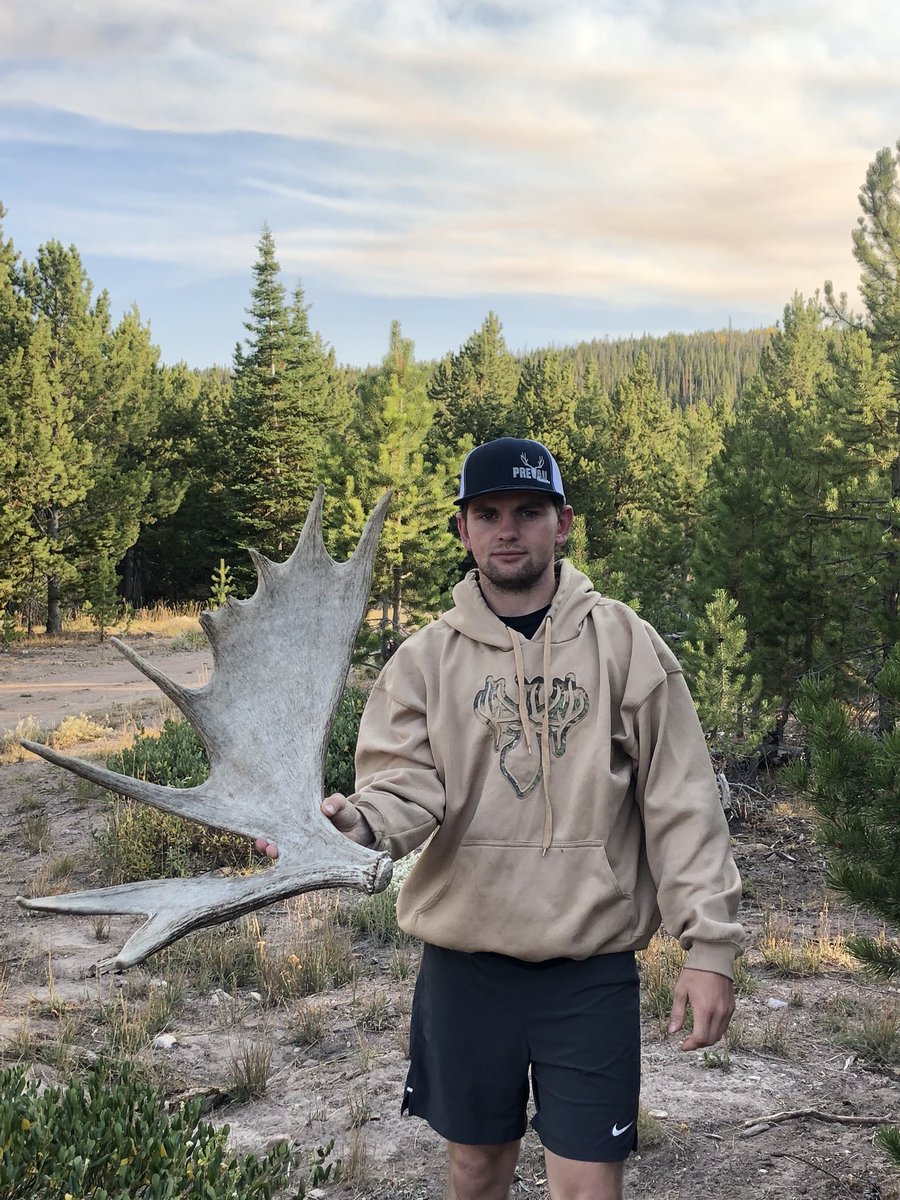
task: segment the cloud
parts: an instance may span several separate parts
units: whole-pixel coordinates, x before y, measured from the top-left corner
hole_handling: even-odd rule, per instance
[[[315,270],[344,288],[371,294],[459,295],[488,290],[585,296],[612,288],[626,296],[740,298],[780,304],[797,285],[809,289],[831,273],[848,286],[854,275],[848,244],[858,186],[875,150],[898,135],[900,25],[889,0],[861,0],[852,8],[834,0],[637,1],[633,3],[433,0],[285,5],[282,0],[177,3],[173,0],[107,0],[76,7],[34,0],[0,22],[0,100],[24,110],[66,116],[65,133],[110,125],[134,150],[161,134],[196,148],[204,166],[216,138],[267,139],[264,150],[234,152],[234,172],[221,178],[222,208],[191,192],[197,177],[182,167],[153,191],[156,210],[148,221],[144,203],[108,202],[98,186],[92,211],[82,205],[80,226],[112,252],[155,261],[246,262],[248,221],[255,238],[261,196],[271,205],[281,261],[299,271]]]

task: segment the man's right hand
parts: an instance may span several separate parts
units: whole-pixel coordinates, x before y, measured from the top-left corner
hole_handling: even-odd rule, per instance
[[[343,794],[335,793],[324,798],[320,807],[323,813],[337,829],[351,840],[365,847],[373,847],[375,839],[374,835],[365,817]],[[261,836],[255,841],[256,849],[273,859],[278,857],[278,846]]]
[[[321,810],[337,829],[354,842],[365,847],[372,847],[376,839],[369,824],[365,817],[343,794],[335,793],[323,799]]]

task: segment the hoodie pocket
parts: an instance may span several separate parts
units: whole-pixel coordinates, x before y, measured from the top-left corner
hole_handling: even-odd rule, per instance
[[[408,890],[412,877],[404,887],[400,904],[414,926],[416,936],[440,945],[472,951],[485,949],[527,959],[561,956],[584,957],[602,951],[609,943],[627,941],[635,924],[634,904],[611,869],[603,841],[588,841],[553,844],[543,856],[538,844],[478,840],[461,845],[444,881],[432,891],[411,895]]]

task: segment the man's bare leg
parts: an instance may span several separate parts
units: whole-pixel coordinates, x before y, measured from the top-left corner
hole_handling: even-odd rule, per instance
[[[488,1145],[470,1145],[448,1142],[448,1177],[447,1200],[508,1200],[520,1149],[520,1140],[511,1142]]]
[[[561,1157],[545,1149],[545,1159],[551,1200],[623,1200],[624,1162],[604,1162],[598,1163],[578,1161]]]

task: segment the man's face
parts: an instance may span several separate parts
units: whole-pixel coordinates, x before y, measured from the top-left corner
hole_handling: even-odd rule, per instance
[[[572,521],[572,509],[566,505],[559,514],[552,500],[539,492],[496,492],[474,499],[467,503],[465,514],[457,514],[458,528],[464,545],[471,552],[482,575],[499,591],[522,592],[535,587],[552,574],[556,549],[565,543]]]

